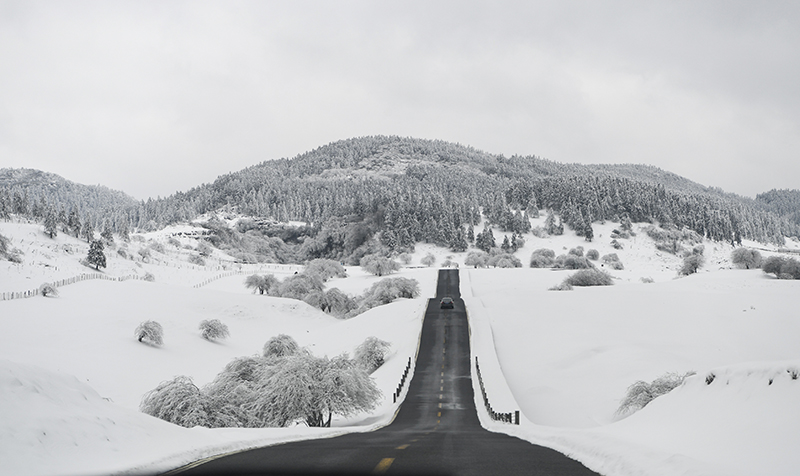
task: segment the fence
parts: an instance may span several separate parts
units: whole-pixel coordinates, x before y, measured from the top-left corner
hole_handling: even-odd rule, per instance
[[[83,274],[70,278],[64,279],[50,283],[56,288],[91,279],[100,279],[119,282],[134,279],[144,279],[136,275],[132,275],[119,277],[112,277],[99,273],[83,273]],[[20,292],[6,292],[0,293],[0,301],[28,298],[38,296],[40,293],[39,288]]]
[[[258,268],[249,269],[249,270],[242,269],[235,271],[231,271],[217,275],[193,286],[195,288],[199,288],[219,279],[237,275],[249,275],[265,269],[280,269],[292,271],[293,270],[298,272],[302,270],[304,266],[295,265],[265,264],[258,265]]]
[[[393,395],[393,403],[396,403],[401,393],[407,378],[410,371],[412,361],[411,357],[409,357],[407,365],[404,371],[396,390]]]
[[[490,416],[494,420],[519,425],[520,412],[517,410],[513,413],[499,413],[494,411],[489,401],[482,377],[478,359],[475,355],[475,360],[476,372],[478,376],[479,384],[486,409]]]

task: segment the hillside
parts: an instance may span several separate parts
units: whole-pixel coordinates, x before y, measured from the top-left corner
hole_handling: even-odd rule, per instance
[[[42,172],[5,170],[0,185],[0,217],[13,213],[42,220],[53,214],[63,231],[78,236],[88,223],[95,229],[125,233],[130,229],[153,231],[174,223],[188,222],[208,212],[227,211],[254,218],[231,229],[214,222],[208,224],[212,244],[239,251],[233,255],[242,262],[301,262],[316,258],[329,258],[355,264],[365,254],[410,252],[418,242],[436,244],[459,252],[472,244],[482,218],[508,234],[528,233],[527,219],[551,212],[575,234],[593,240],[595,224],[626,219],[636,223],[656,223],[664,227],[687,228],[713,241],[739,244],[744,240],[782,244],[785,237],[800,236],[800,224],[791,218],[794,210],[776,207],[765,200],[754,200],[706,187],[659,168],[636,164],[604,165],[563,164],[533,156],[508,158],[448,142],[384,136],[349,139],[329,144],[292,158],[266,161],[170,197],[137,203],[123,194],[99,187],[81,187]],[[304,225],[299,227],[273,226],[294,221]]]

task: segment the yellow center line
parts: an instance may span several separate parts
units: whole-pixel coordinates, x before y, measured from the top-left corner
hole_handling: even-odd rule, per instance
[[[396,447],[397,450],[403,450],[409,447],[411,445],[409,444],[406,444]]]
[[[437,416],[440,417],[441,417],[441,412],[438,412]]]
[[[386,472],[394,461],[394,458],[383,458],[373,470],[372,474],[382,474]]]

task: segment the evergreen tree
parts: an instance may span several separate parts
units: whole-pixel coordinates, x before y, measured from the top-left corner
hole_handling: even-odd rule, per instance
[[[103,251],[104,250],[104,246],[101,240],[95,240],[90,242],[90,247],[87,258],[87,262],[91,265],[94,265],[97,271],[101,267],[106,268],[106,257]]]
[[[466,237],[464,231],[462,227],[458,227],[451,241],[450,245],[450,249],[455,252],[461,252],[466,251],[469,245],[467,242]]]
[[[504,237],[503,241],[501,245],[501,250],[505,253],[509,253],[511,249],[511,245],[509,239],[507,235],[504,235]]]
[[[45,214],[45,219],[44,223],[45,233],[49,235],[50,238],[57,236],[57,232],[58,224],[57,217],[52,207],[48,207],[48,208]]]

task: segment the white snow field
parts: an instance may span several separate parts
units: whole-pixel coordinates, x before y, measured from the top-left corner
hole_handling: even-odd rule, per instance
[[[167,240],[174,232],[194,230],[189,224],[143,235],[124,245],[130,260],[107,248],[108,268],[102,272],[110,277],[153,274],[156,282],[89,280],[59,288],[59,297],[0,300],[0,475],[41,475],[98,474],[163,471],[209,456],[264,444],[374,429],[389,422],[397,408],[390,398],[409,356],[414,356],[426,300],[435,294],[436,268],[419,267],[420,258],[431,252],[440,264],[448,257],[461,264],[461,291],[469,312],[473,355],[478,356],[489,399],[498,412],[522,410],[521,426],[492,422],[484,411],[473,365],[476,403],[483,426],[557,449],[605,475],[796,475],[800,466],[800,380],[795,379],[800,369],[800,319],[796,315],[800,282],[777,280],[758,271],[730,269],[730,245],[705,242],[706,265],[698,274],[677,279],[680,258],[656,250],[652,241],[640,232],[615,251],[607,238],[615,224],[595,224],[595,242],[589,243],[571,233],[546,239],[525,235],[526,245],[516,253],[525,269],[473,269],[462,266],[466,255],[420,243],[409,265],[397,274],[419,280],[422,297],[380,306],[350,320],[337,320],[299,301],[255,295],[242,285],[246,274],[274,272],[280,278],[300,269],[295,266],[238,266],[217,249],[202,267],[187,263],[195,239],[179,236],[179,247]],[[189,375],[199,387],[207,383],[234,357],[258,354],[267,338],[286,332],[318,356],[350,352],[371,334],[392,344],[388,361],[372,375],[386,398],[373,413],[334,421],[332,428],[211,429],[178,427],[138,412],[141,395],[177,375]],[[86,255],[88,244],[67,236],[45,237],[41,225],[0,222],[0,232],[24,253],[22,265],[0,261],[0,293],[27,291],[45,283],[93,272],[78,262]],[[618,254],[626,269],[612,272],[616,286],[548,292],[572,272],[526,268],[533,249],[550,248],[560,255],[577,246]],[[614,413],[628,386],[639,380],[650,381],[664,373],[697,371],[681,386],[624,419]],[[327,283],[353,295],[380,279],[351,266],[348,277]],[[153,347],[137,342],[132,331],[147,318],[164,326],[164,346]],[[229,326],[231,337],[218,343],[201,339],[197,323],[215,317]],[[146,264],[137,251],[154,242],[162,243],[164,253],[154,251]]]

